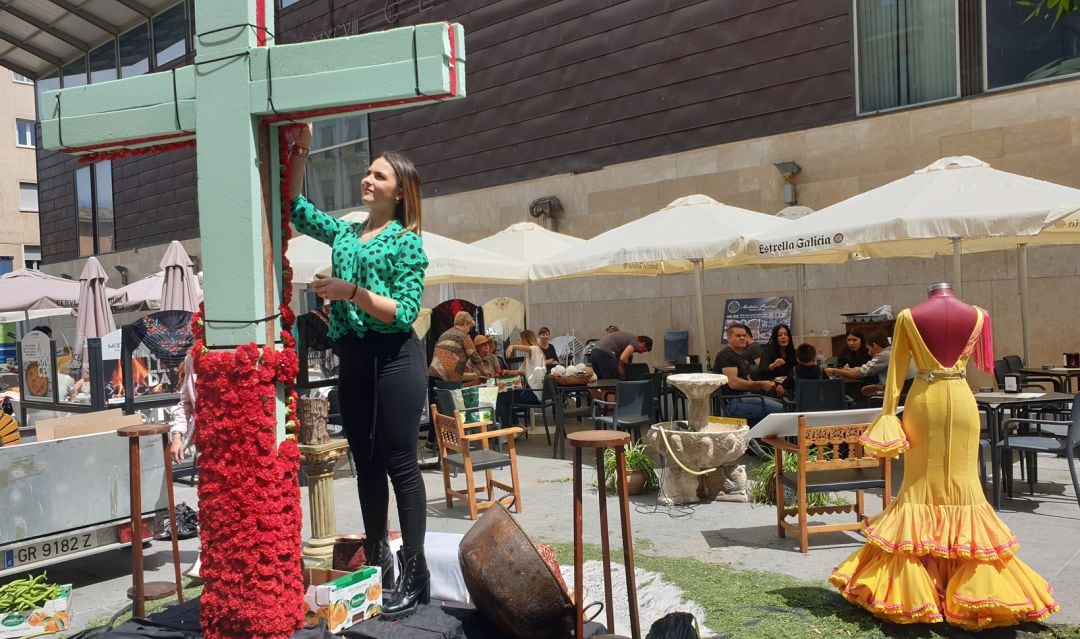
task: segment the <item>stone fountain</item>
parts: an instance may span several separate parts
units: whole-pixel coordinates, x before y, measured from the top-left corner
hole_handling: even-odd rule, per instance
[[[691,373],[671,375],[666,380],[685,394],[689,401],[687,430],[676,428],[677,423],[666,422],[653,425],[646,435],[646,441],[664,458],[666,467],[664,471],[659,502],[666,505],[718,500],[748,502],[745,466],[733,464],[746,452],[749,428],[744,424],[710,420],[709,411],[709,398],[727,382],[727,377],[719,374]]]

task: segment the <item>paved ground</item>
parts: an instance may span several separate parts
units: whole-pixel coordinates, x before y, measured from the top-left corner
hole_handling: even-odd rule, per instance
[[[657,507],[654,496],[633,497],[631,517],[638,554],[692,556],[707,561],[743,568],[777,572],[823,583],[833,566],[862,544],[858,536],[841,533],[811,536],[811,552],[802,555],[793,541],[776,537],[773,508],[719,502],[679,508]],[[1080,512],[1063,459],[1039,456],[1041,485],[1034,496],[1025,495],[1006,501],[1000,515],[1021,539],[1020,557],[1053,583],[1063,611],[1049,619],[1054,623],[1080,623]],[[522,443],[519,463],[524,505],[519,521],[535,541],[571,542],[571,461],[553,460],[542,430],[534,430],[529,441]],[[130,584],[130,552],[121,550],[49,567],[50,580],[75,584],[73,631],[114,613],[127,605],[126,590]],[[472,525],[462,505],[447,510],[442,494],[442,478],[438,471],[424,471],[428,492],[429,530],[464,533]],[[354,483],[344,466],[335,482],[338,531],[343,534],[363,532]],[[148,579],[171,580],[169,543],[155,542],[145,550]],[[595,472],[586,469],[586,541],[598,544],[599,535],[595,511]],[[182,558],[185,568],[196,558],[198,539],[182,541]],[[177,483],[176,500],[196,505],[195,489]],[[880,511],[880,499],[868,498],[869,513]],[[609,497],[609,514],[617,519],[616,503]]]

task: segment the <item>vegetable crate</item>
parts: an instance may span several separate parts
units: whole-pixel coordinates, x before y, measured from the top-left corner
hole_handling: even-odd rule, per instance
[[[0,639],[16,639],[29,636],[62,631],[69,627],[71,619],[70,601],[71,585],[65,585],[60,587],[60,594],[56,597],[47,601],[40,607],[36,609],[14,613],[0,612]]]

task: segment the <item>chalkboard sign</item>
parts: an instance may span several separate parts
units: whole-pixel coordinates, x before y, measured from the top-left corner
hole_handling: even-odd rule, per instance
[[[778,296],[774,297],[744,298],[728,299],[725,305],[723,324],[724,329],[722,343],[727,343],[726,328],[733,324],[743,324],[749,327],[755,341],[762,344],[768,342],[774,327],[779,324],[785,324],[790,327],[793,313],[793,302],[791,297]]]

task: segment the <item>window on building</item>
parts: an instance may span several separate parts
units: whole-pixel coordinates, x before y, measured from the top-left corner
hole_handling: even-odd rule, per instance
[[[111,252],[114,250],[114,224],[111,161],[103,161],[78,168],[75,173],[76,181],[76,204],[79,251],[80,257]]]
[[[3,275],[12,272],[14,263],[14,256],[6,256],[0,255],[0,275]]]
[[[16,119],[17,136],[16,145],[20,147],[34,148],[35,142],[34,122],[29,120]]]
[[[81,56],[63,66],[62,70],[63,82],[63,88],[69,88],[87,85],[87,65],[85,56]]]
[[[160,67],[184,55],[187,51],[187,33],[188,29],[185,3],[180,3],[153,18],[153,37],[155,56],[155,66]]]
[[[984,2],[984,21],[986,88],[993,89],[1067,76],[1080,73],[1080,13],[1069,13],[1054,21],[1055,11],[1044,12],[1043,17],[1026,20],[1032,9],[1015,2]]]
[[[23,254],[24,268],[36,270],[40,269],[42,258],[40,245],[23,245]]]
[[[39,211],[37,183],[26,183],[20,182],[20,211],[35,212]]]
[[[280,0],[280,6],[281,8],[285,8],[295,4],[301,0]]]
[[[866,113],[957,97],[959,84],[957,14],[957,0],[926,2],[922,0],[855,0],[855,22],[857,54],[857,84],[859,112]]]
[[[16,72],[12,72],[12,80],[17,83],[29,84],[33,84],[33,80],[28,77]]]
[[[143,74],[149,71],[149,29],[147,23],[143,23],[119,36],[119,54],[121,73],[121,77],[125,78]]]
[[[360,180],[366,173],[369,162],[368,121],[365,115],[356,115],[315,123],[314,128],[312,146],[305,173],[306,195],[319,205],[323,210],[332,211],[356,208],[363,205],[360,188]]]
[[[89,60],[90,58],[90,81],[92,84],[118,79],[117,68],[116,40],[110,40],[106,43],[90,52]]]

